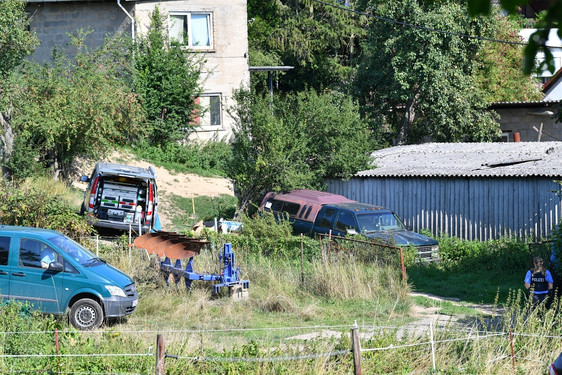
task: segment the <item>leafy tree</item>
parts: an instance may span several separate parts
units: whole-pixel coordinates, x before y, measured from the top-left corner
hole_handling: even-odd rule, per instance
[[[14,147],[14,131],[12,128],[11,120],[12,108],[8,93],[12,86],[12,74],[21,64],[25,57],[31,53],[38,44],[38,40],[34,32],[29,30],[29,19],[25,12],[25,2],[16,0],[0,1],[0,161],[2,165],[2,174],[7,176],[8,170],[3,166],[11,157]]]
[[[327,92],[320,95],[311,90],[285,97],[276,96],[272,103],[266,96],[252,95],[246,91],[241,91],[236,94],[238,104],[233,114],[237,122],[232,143],[233,151],[232,166],[228,172],[236,187],[241,211],[246,211],[252,203],[258,203],[259,198],[267,191],[290,190],[300,188],[323,188],[325,178],[347,178],[359,170],[368,166],[371,140],[366,123],[359,118],[357,106],[346,96],[338,92]]]
[[[492,115],[485,111],[485,104],[474,81],[475,60],[481,44],[478,40],[459,37],[455,34],[480,35],[486,24],[483,20],[467,18],[465,9],[456,2],[420,2],[412,0],[401,0],[390,2],[367,1],[365,5],[370,6],[377,15],[410,24],[423,25],[427,28],[407,27],[397,23],[382,23],[374,18],[369,29],[369,36],[363,47],[362,61],[355,78],[356,93],[366,113],[375,120],[378,127],[389,126],[388,132],[395,137],[398,144],[418,141],[427,135],[438,141],[481,141],[493,139],[499,132],[499,128]],[[435,33],[425,28],[445,30],[451,33]]]
[[[14,101],[17,105],[13,119],[14,131],[18,144],[27,148],[27,152],[18,154],[22,158],[13,158],[7,165],[16,176],[24,178],[29,171],[19,167],[39,162],[44,166],[52,170],[55,178],[68,177],[70,166],[77,155],[99,158],[115,144],[126,144],[143,135],[142,112],[136,96],[130,88],[130,60],[122,39],[110,39],[98,50],[89,52],[83,42],[89,32],[80,31],[77,36],[72,36],[72,45],[78,49],[73,60],[55,50],[53,61],[43,65],[29,63],[20,89],[16,92]]]
[[[0,95],[2,87],[2,80],[12,71],[20,65],[25,57],[32,53],[34,49],[38,44],[38,40],[35,33],[29,30],[29,19],[25,12],[25,2],[17,0],[7,0],[0,2]]]
[[[543,96],[540,90],[540,85],[537,80],[523,74],[521,69],[524,56],[522,46],[517,44],[500,43],[488,41],[484,41],[477,57],[476,81],[483,94],[484,101],[489,103],[499,101],[528,101],[541,100]],[[517,24],[508,17],[496,15],[488,24],[490,28],[489,34],[494,35],[496,39],[515,42],[520,42]]]
[[[553,56],[546,44],[551,28],[557,28],[562,17],[562,2],[558,1],[552,1],[547,3],[549,7],[540,17],[539,23],[537,26],[537,31],[531,35],[524,51],[525,56],[523,68],[524,73],[528,75],[535,71],[542,71],[545,67],[552,73],[554,73],[555,67]],[[470,15],[492,15],[494,11],[492,7],[492,2],[487,0],[467,0],[468,11]],[[521,6],[528,4],[530,0],[500,0],[498,5],[510,15],[518,15],[520,10]],[[545,60],[536,66],[535,56],[542,51],[545,55]],[[562,29],[558,28],[557,34],[562,39]]]
[[[249,0],[248,3],[250,58],[251,65],[283,65],[294,66],[294,69],[287,72],[279,83],[280,87],[297,92],[307,88],[313,88],[317,90],[346,86],[355,65],[355,60],[359,50],[359,42],[365,34],[364,28],[365,18],[334,7],[310,0],[298,1]],[[333,0],[332,4],[341,4]],[[261,82],[267,82],[263,78]]]
[[[200,115],[201,109],[196,102],[196,98],[200,95],[201,91],[198,81],[200,77],[201,62],[183,50],[177,42],[169,43],[159,8],[155,7],[154,11],[151,15],[151,23],[147,35],[139,37],[135,50],[135,87],[142,100],[142,104],[150,125],[150,131],[149,138],[152,144],[163,145],[169,142],[181,139],[191,127],[192,120]]]

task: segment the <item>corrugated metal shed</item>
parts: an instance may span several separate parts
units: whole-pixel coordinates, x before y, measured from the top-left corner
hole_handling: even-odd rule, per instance
[[[438,176],[447,177],[459,176],[468,177],[504,177],[508,176],[519,177],[539,176],[550,177],[562,177],[562,142],[513,142],[509,143],[430,143],[418,145],[398,146],[377,151],[373,153],[375,169],[358,172],[356,176],[365,177],[383,176],[392,177],[416,176],[423,177],[434,177]]]
[[[329,181],[327,190],[362,202],[384,206],[392,209],[404,219],[405,224],[414,230],[428,229],[435,234],[443,233],[469,240],[485,240],[507,236],[544,238],[549,236],[554,226],[562,216],[561,198],[554,192],[561,188],[555,180],[562,180],[562,142],[528,142],[524,143],[482,143],[428,144],[392,147],[373,153],[376,168],[358,173],[348,181]]]

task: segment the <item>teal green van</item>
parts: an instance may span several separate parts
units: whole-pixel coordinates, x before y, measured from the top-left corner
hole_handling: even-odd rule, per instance
[[[0,292],[2,299],[22,301],[45,313],[60,315],[69,314],[70,323],[77,329],[86,330],[98,328],[107,318],[121,318],[135,311],[138,301],[138,295],[134,282],[130,277],[113,267],[79,244],[57,231],[37,228],[0,225]]]

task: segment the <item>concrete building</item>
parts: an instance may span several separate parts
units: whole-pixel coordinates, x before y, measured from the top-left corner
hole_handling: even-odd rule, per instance
[[[248,55],[247,20],[246,0],[234,0],[226,2],[215,0],[199,0],[195,2],[185,0],[156,2],[152,1],[68,1],[64,0],[48,1],[29,0],[27,10],[31,18],[31,29],[36,31],[41,43],[32,57],[36,62],[48,60],[54,47],[64,48],[71,38],[66,34],[75,34],[80,29],[90,31],[85,44],[90,48],[96,48],[102,44],[106,36],[121,33],[129,35],[134,39],[147,30],[150,22],[150,14],[157,4],[166,18],[166,26],[171,37],[180,40],[190,52],[199,54],[205,61],[202,77],[203,95],[197,100],[209,110],[197,121],[197,131],[190,135],[190,139],[208,140],[228,138],[232,134],[233,119],[228,116],[226,109],[233,105],[233,90],[249,86],[250,77]]]
[[[562,140],[562,124],[554,117],[558,112],[559,100],[548,101],[523,102],[500,102],[491,104],[489,109],[494,110],[500,117],[498,122],[502,131],[502,140],[506,142],[533,142],[558,141]]]

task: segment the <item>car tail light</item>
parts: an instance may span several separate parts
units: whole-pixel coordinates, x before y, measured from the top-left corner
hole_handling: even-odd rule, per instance
[[[148,200],[146,216],[146,223],[148,224],[151,222],[153,213],[153,203],[154,195],[153,184],[149,184],[149,189]]]
[[[89,208],[93,209],[94,208],[96,192],[99,180],[99,177],[96,177],[93,182],[92,185],[89,202]]]

